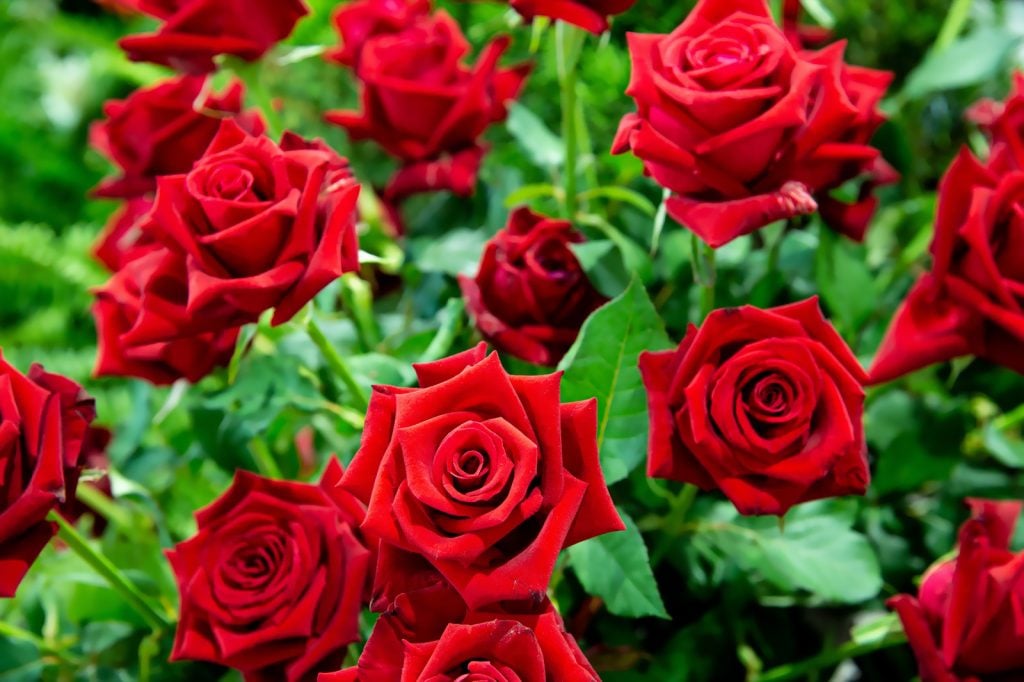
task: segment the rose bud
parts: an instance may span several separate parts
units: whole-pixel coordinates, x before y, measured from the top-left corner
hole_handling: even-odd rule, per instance
[[[95,419],[94,402],[78,384],[64,377],[45,372],[40,365],[33,365],[25,376],[6,362],[0,353],[0,597],[13,597],[25,574],[57,530],[57,525],[46,518],[50,511],[72,500],[81,464],[81,454],[90,423]]]
[[[232,485],[215,502],[197,513],[198,534],[167,552],[181,595],[181,612],[171,660],[203,660],[238,669],[248,682],[267,681],[297,682],[311,679],[319,671],[335,669],[343,662],[347,645],[359,639],[359,617],[372,555],[356,532],[363,507],[336,486],[341,466],[333,459],[319,485],[267,479],[245,472],[238,472]]]
[[[191,333],[182,331],[192,324],[186,310],[187,288],[185,261],[183,257],[158,247],[151,247],[149,252],[127,263],[102,287],[96,291],[93,312],[97,327],[98,345],[95,376],[127,376],[140,378],[158,385],[169,384],[179,379],[197,382],[217,367],[227,365],[233,353],[239,330],[238,326],[227,326],[213,332]]]
[[[419,20],[428,17],[430,12],[430,0],[356,0],[338,6],[331,19],[341,39],[341,46],[326,53],[326,59],[357,69],[362,50],[369,39],[378,36],[399,33],[412,25]]]
[[[240,82],[234,80],[222,95],[210,91],[208,78],[198,76],[179,76],[136,91],[123,100],[110,100],[104,104],[105,120],[94,123],[90,130],[90,143],[121,170],[121,177],[105,179],[94,191],[97,196],[113,198],[135,198],[152,193],[157,188],[156,176],[188,172],[215,136],[223,118],[234,117],[243,128],[254,134],[262,133],[265,125],[257,112],[242,110],[244,88]]]
[[[372,36],[361,49],[358,75],[361,85],[362,111],[336,111],[327,113],[327,120],[346,129],[352,140],[372,139],[403,164],[384,191],[386,200],[396,201],[418,192],[448,190],[463,197],[472,194],[485,148],[478,139],[491,124],[505,119],[507,113],[506,102],[516,97],[530,68],[527,64],[501,70],[496,64],[510,41],[502,36],[487,45],[472,68],[462,62],[471,50],[457,23],[441,10],[398,33]]]
[[[484,343],[474,349],[433,363],[416,365],[420,388],[374,387],[361,444],[341,484],[369,506],[363,530],[382,541],[374,602],[387,605],[407,588],[395,589],[386,578],[400,572],[404,584],[430,584],[439,572],[472,608],[503,601],[523,601],[534,606],[543,602],[559,551],[577,542],[624,527],[612,503],[599,464],[596,437],[596,400],[562,404],[559,398],[560,374],[524,377],[508,375],[495,353],[485,357]]]
[[[155,33],[123,37],[118,43],[131,60],[162,64],[183,72],[206,73],[217,69],[213,58],[219,55],[231,55],[253,62],[290,34],[299,20],[310,11],[303,0],[122,0],[138,11],[164,21]]]
[[[972,354],[1024,374],[1024,355],[1020,351],[1024,338],[1024,263],[1020,256],[1024,243],[1024,222],[1019,218],[1024,205],[1024,170],[999,170],[982,165],[964,148],[940,182],[935,232],[931,247],[932,269],[916,282],[894,316],[869,371],[872,384],[887,381],[929,365]]]
[[[699,328],[692,325],[676,350],[641,353],[639,366],[647,392],[650,419],[648,476],[692,483],[705,490],[720,489],[743,515],[783,514],[795,504],[820,498],[865,493],[869,478],[862,421],[865,375],[850,349],[822,315],[816,297],[802,302],[765,310],[747,306],[713,311]]]
[[[346,161],[320,141],[309,142],[291,133],[285,133],[279,146],[266,137],[250,135],[230,119],[224,121],[209,148],[187,174],[161,177],[153,209],[144,228],[152,238],[185,258],[188,287],[187,312],[190,332],[217,330],[256,321],[263,312],[274,307],[273,325],[288,321],[324,287],[346,272],[359,269],[355,206],[359,190]]]
[[[960,528],[958,556],[934,566],[924,575],[917,598],[904,594],[891,598],[888,603],[898,614],[917,661],[922,682],[991,682],[1017,680],[1024,674],[1024,630],[1021,626],[1021,605],[1024,601],[1024,554],[1010,551],[1010,539],[1024,503],[972,499],[967,501],[973,516]]]
[[[887,73],[850,68],[843,61],[843,43],[815,52],[800,52],[774,22],[765,0],[701,0],[684,22],[669,35],[628,34],[633,73],[627,92],[636,102],[638,111],[624,116],[612,148],[613,153],[631,151],[644,162],[645,173],[675,194],[667,201],[668,214],[715,248],[771,223],[815,212],[824,201],[830,205],[821,215],[833,228],[854,239],[861,239],[874,207],[870,192],[875,185],[893,180],[894,174],[867,142],[883,119],[877,108],[891,77]],[[856,202],[843,207],[828,191],[864,174],[868,177]]]
[[[142,229],[143,220],[152,208],[152,199],[139,197],[128,200],[113,214],[102,232],[98,237],[93,247],[93,256],[110,270],[116,272],[121,269],[129,262],[149,251],[154,242]]]
[[[540,16],[562,21],[579,27],[594,34],[601,34],[609,29],[609,17],[624,13],[632,7],[636,0],[510,0],[509,4],[528,21]]]
[[[574,342],[585,319],[607,300],[594,289],[569,246],[584,241],[568,221],[553,219],[521,207],[512,213],[507,226],[486,244],[478,273],[474,278],[460,276],[459,280],[468,308],[484,338],[498,350],[535,364],[555,366]]]

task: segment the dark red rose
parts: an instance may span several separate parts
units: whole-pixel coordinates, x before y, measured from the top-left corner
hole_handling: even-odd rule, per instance
[[[190,331],[218,330],[254,321],[267,309],[274,308],[273,325],[289,320],[324,287],[344,273],[358,269],[358,247],[355,223],[358,188],[346,162],[320,141],[310,142],[286,132],[279,146],[266,137],[249,135],[230,119],[225,121],[208,149],[187,174],[160,177],[156,200],[144,230],[168,249],[184,255],[188,287],[187,310]]]
[[[116,198],[135,198],[152,193],[156,188],[156,176],[188,172],[207,147],[219,129],[221,118],[234,117],[244,129],[257,135],[263,131],[264,124],[258,113],[243,110],[243,86],[235,80],[221,96],[211,92],[208,78],[197,76],[179,76],[136,91],[124,100],[110,100],[104,104],[105,120],[94,123],[90,130],[90,143],[119,168],[122,176],[105,180],[94,190],[97,196]]]
[[[505,36],[488,43],[472,68],[463,63],[470,49],[457,23],[442,11],[399,32],[371,37],[361,49],[358,76],[362,83],[362,111],[329,111],[327,120],[345,128],[353,140],[372,139],[403,164],[385,191],[386,198],[394,202],[412,193],[444,189],[463,196],[473,193],[479,163],[485,150],[478,137],[493,123],[503,120],[507,114],[506,103],[517,95],[530,68],[527,64],[501,70],[497,62],[509,43]]]
[[[1024,629],[1021,624],[1024,595],[1024,553],[1010,552],[1010,540],[1024,503],[968,499],[973,516],[960,529],[958,556],[934,565],[923,577],[917,598],[903,594],[889,600],[887,604],[897,612],[918,662],[921,682],[1011,682],[1024,678]]]
[[[484,338],[498,350],[535,364],[556,365],[574,342],[581,326],[590,313],[607,301],[591,285],[569,245],[584,241],[568,221],[549,218],[524,207],[513,212],[506,227],[487,243],[476,278],[460,276],[459,280],[468,308]]]
[[[329,60],[354,68],[358,66],[360,55],[367,41],[376,36],[398,33],[410,27],[416,22],[429,16],[430,10],[430,0],[356,0],[338,6],[332,17],[333,24],[341,39],[341,46],[330,51],[325,55]]]
[[[595,34],[601,34],[609,29],[609,17],[626,12],[633,6],[636,0],[510,0],[510,5],[528,21],[538,16],[547,17],[574,25]]]
[[[648,472],[649,476],[693,483],[706,490],[719,488],[742,514],[783,514],[794,504],[824,497],[865,493],[869,478],[862,422],[865,375],[849,348],[822,315],[816,298],[767,310],[747,306],[713,311],[699,329],[692,325],[677,350],[641,353],[639,366],[647,392],[650,422]]]
[[[106,472],[110,466],[106,452],[113,435],[108,428],[96,426],[90,426],[83,441],[80,458],[80,467],[98,472]],[[59,509],[60,514],[71,523],[75,523],[84,516],[92,516],[92,531],[95,536],[101,536],[107,525],[107,520],[101,515],[78,499],[69,497]],[[76,489],[83,485],[94,487],[108,498],[112,496],[111,480],[105,473],[96,480],[81,482],[78,477],[81,469],[76,469],[73,476]]]
[[[403,614],[386,614],[378,621],[356,667],[336,673],[321,673],[318,682],[394,682],[398,680],[429,680],[433,682],[493,681],[508,682],[599,682],[599,678],[571,636],[566,633],[561,618],[549,603],[538,615],[518,615],[480,612],[468,614],[465,621],[446,623],[433,616],[426,603],[423,608],[414,610],[415,622],[411,630],[408,623],[394,624]]]
[[[830,190],[861,175],[869,176],[865,192],[893,176],[867,141],[883,119],[876,106],[889,82],[889,74],[848,67],[843,61],[843,43],[815,52],[799,52],[774,23],[765,0],[702,0],[684,22],[669,35],[628,34],[633,74],[627,93],[636,101],[638,111],[624,116],[612,148],[613,154],[630,150],[644,162],[645,172],[675,194],[667,202],[668,213],[715,248],[775,221],[815,212]],[[832,206],[821,214],[836,229],[855,239],[861,238],[874,202],[864,195],[851,207]]]
[[[871,366],[870,375],[872,383],[887,381],[923,367],[965,355],[976,355],[1024,374],[1024,354],[1020,353],[1024,337],[1024,222],[1020,216],[1024,207],[1024,170],[985,168],[964,148],[952,164],[940,184],[935,233],[931,248],[933,259],[932,269],[918,280],[895,315]]]
[[[383,541],[375,590],[378,603],[388,603],[408,588],[396,589],[380,577],[401,573],[404,584],[429,584],[432,571],[440,573],[472,608],[507,600],[542,603],[559,551],[584,539],[623,528],[603,480],[596,445],[596,401],[560,404],[560,374],[527,377],[507,375],[495,353],[485,357],[484,343],[476,348],[440,361],[416,366],[420,388],[374,387],[361,444],[341,484],[369,505],[363,530]]]
[[[141,378],[156,384],[169,384],[182,378],[196,383],[216,367],[226,365],[232,356],[239,330],[237,326],[201,333],[185,332],[192,323],[186,309],[188,291],[184,256],[153,246],[150,252],[129,262],[95,293],[93,312],[98,332],[98,348],[95,372],[96,376],[129,376]]]
[[[232,55],[253,62],[290,34],[297,23],[309,10],[303,0],[121,0],[134,9],[164,21],[155,33],[124,37],[118,43],[131,60],[159,63],[183,72],[206,73],[217,69],[213,58],[219,55]]]
[[[130,198],[113,214],[102,232],[98,237],[93,247],[93,256],[113,272],[118,271],[130,261],[147,252],[154,243],[151,237],[142,230],[143,220],[152,208],[152,200],[146,197]]]
[[[182,609],[171,660],[205,660],[240,670],[247,682],[293,682],[313,680],[317,672],[339,667],[348,644],[359,639],[358,619],[372,555],[355,532],[363,507],[336,486],[341,467],[332,459],[320,485],[267,479],[245,472],[238,472],[232,485],[221,497],[197,514],[198,534],[167,553],[179,586]]]
[[[78,384],[64,377],[45,372],[39,365],[33,365],[27,375],[21,374],[0,356],[0,597],[12,597],[28,569],[56,532],[56,524],[46,520],[49,511],[73,498],[84,440],[95,415],[94,402]]]

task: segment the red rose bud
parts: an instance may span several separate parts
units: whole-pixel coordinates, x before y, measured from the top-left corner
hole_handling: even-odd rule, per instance
[[[429,17],[430,7],[429,0],[358,0],[337,6],[332,18],[335,29],[341,38],[341,46],[326,53],[326,59],[357,69],[362,48],[370,39],[378,36],[399,33],[408,28],[418,21]]]
[[[1004,170],[983,166],[964,148],[952,164],[940,184],[935,233],[931,247],[933,262],[931,270],[919,279],[897,311],[870,368],[871,383],[885,382],[931,364],[966,355],[975,355],[1024,374],[1024,355],[1019,351],[1024,340],[1024,261],[1019,257],[1024,247],[1024,226],[1019,215],[1024,206],[1024,169]]]
[[[574,342],[585,319],[607,300],[594,289],[568,245],[584,241],[568,221],[552,219],[521,207],[512,213],[507,226],[487,243],[476,278],[460,276],[459,280],[468,308],[484,338],[498,350],[535,364],[555,366]]]
[[[169,384],[182,378],[196,383],[216,367],[227,365],[233,353],[239,330],[238,326],[227,326],[212,332],[194,333],[186,331],[193,324],[186,310],[187,296],[186,265],[183,257],[159,247],[152,247],[149,252],[127,263],[97,292],[93,310],[98,335],[98,348],[95,372],[96,376],[132,376],[157,384]]]
[[[1024,503],[983,500],[967,500],[973,515],[960,529],[959,550],[956,558],[934,565],[923,577],[918,596],[899,595],[889,600],[887,604],[897,612],[918,662],[921,682],[991,682],[1020,679],[1024,672],[1024,631],[1021,606],[1024,601],[1024,553],[1012,553],[1009,548],[1010,539]]]
[[[774,23],[765,0],[702,0],[684,22],[669,35],[628,34],[633,71],[627,92],[636,102],[638,111],[624,116],[612,148],[614,154],[630,150],[644,162],[645,173],[674,193],[667,205],[669,214],[715,248],[773,222],[821,210],[824,218],[836,230],[860,240],[876,204],[869,194],[875,185],[894,180],[895,174],[867,142],[884,119],[877,107],[891,78],[890,74],[846,66],[841,42],[817,52],[800,52]],[[842,205],[827,192],[861,175],[867,176],[860,197],[851,205]]]
[[[699,329],[692,325],[677,350],[641,353],[639,366],[647,392],[650,419],[648,475],[721,490],[743,515],[783,514],[795,504],[820,498],[865,493],[869,478],[862,422],[865,375],[851,351],[823,316],[815,298],[767,310],[747,306],[713,311]]]
[[[417,621],[410,632],[407,623],[397,627],[393,622],[403,616],[386,614],[378,621],[356,667],[335,673],[321,673],[317,682],[393,682],[397,680],[430,680],[434,682],[458,682],[464,680],[553,681],[596,682],[600,679],[571,636],[566,633],[561,618],[549,603],[538,615],[513,615],[501,613],[470,613],[464,622],[443,622],[429,611],[429,601],[421,601],[421,608],[412,612]]]
[[[507,112],[506,103],[516,97],[530,68],[526,64],[504,69],[498,67],[498,60],[509,44],[505,36],[488,43],[472,68],[462,62],[471,50],[457,23],[442,11],[397,33],[372,36],[361,49],[358,76],[362,83],[362,111],[329,111],[327,120],[346,129],[352,140],[372,139],[403,164],[385,190],[385,199],[395,202],[413,193],[447,189],[461,196],[472,194],[484,148],[478,139],[491,124],[505,119]]]
[[[485,357],[484,345],[433,363],[416,365],[420,388],[374,387],[361,444],[341,484],[369,505],[363,530],[382,541],[375,588],[377,608],[385,608],[412,585],[428,585],[439,575],[449,582],[472,609],[501,601],[543,602],[559,551],[590,537],[624,528],[612,503],[599,464],[596,439],[596,401],[561,404],[559,398],[560,374],[526,377],[507,375],[495,353]]]
[[[304,0],[121,0],[138,11],[164,21],[155,33],[124,37],[118,43],[131,60],[163,64],[180,71],[194,73],[206,73],[217,69],[213,58],[219,55],[231,55],[253,62],[290,34],[298,21],[309,12]]]
[[[184,257],[188,293],[186,305],[189,332],[214,331],[255,321],[267,309],[274,308],[273,325],[289,320],[324,287],[345,273],[359,269],[355,206],[359,190],[346,161],[320,141],[310,142],[286,132],[279,146],[267,138],[248,134],[230,119],[225,121],[208,149],[187,174],[161,177],[155,202],[145,230],[155,240]]]
[[[149,251],[154,242],[142,229],[143,221],[152,207],[152,200],[144,197],[128,199],[111,217],[93,247],[93,254],[95,258],[113,272],[120,270],[129,262]]]
[[[609,29],[609,17],[624,13],[632,7],[636,0],[510,0],[509,4],[528,21],[540,16],[569,23],[595,34],[601,34]]]
[[[234,81],[221,96],[210,91],[208,78],[196,76],[179,76],[136,91],[124,100],[110,100],[104,106],[105,120],[93,124],[90,130],[90,143],[120,169],[121,177],[105,179],[95,190],[95,194],[102,197],[123,198],[140,197],[156,190],[156,176],[188,172],[215,136],[223,118],[234,117],[241,127],[254,134],[262,133],[265,125],[258,113],[242,110],[243,88],[240,82]]]
[[[363,508],[335,486],[341,467],[332,460],[320,486],[268,479],[240,471],[231,486],[211,505],[197,513],[198,534],[167,552],[180,591],[181,612],[171,660],[204,660],[239,669],[248,682],[267,680],[297,682],[311,679],[319,671],[337,669],[344,658],[347,645],[359,639],[359,613],[372,555],[356,532]]]
[[[13,597],[25,574],[56,531],[56,524],[45,520],[49,511],[72,499],[81,463],[82,450],[90,424],[95,418],[94,402],[78,384],[64,377],[47,373],[38,365],[33,365],[26,377],[7,363],[0,354],[0,495],[0,597]]]

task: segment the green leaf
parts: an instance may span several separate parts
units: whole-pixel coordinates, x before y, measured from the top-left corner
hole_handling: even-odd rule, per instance
[[[629,617],[655,616],[660,618],[669,619],[660,595],[650,564],[647,550],[642,537],[633,520],[619,508],[619,513],[626,526],[626,530],[596,537],[572,546],[568,550],[572,568],[587,592],[604,600],[609,611],[614,614]]]
[[[456,228],[439,237],[425,237],[410,241],[410,250],[414,253],[416,264],[422,272],[440,272],[448,275],[473,274],[478,266],[488,235],[485,231],[465,228]]]
[[[621,295],[593,313],[584,324],[578,338],[558,367],[565,371],[562,384],[562,398],[566,401],[585,400],[596,396],[599,410],[598,437],[602,466],[608,485],[624,478],[646,457],[648,424],[645,393],[637,363],[640,352],[662,350],[672,347],[662,322],[642,285],[635,278]]]
[[[823,299],[844,333],[849,336],[856,331],[875,309],[877,301],[874,279],[866,264],[862,247],[855,246],[831,233],[829,229],[822,224],[820,235],[824,241],[817,252],[815,268],[818,288]]]
[[[617,186],[604,186],[584,191],[578,194],[577,198],[581,201],[597,198],[623,202],[636,208],[651,218],[655,216],[657,208],[652,202],[640,193],[625,187]]]
[[[1012,468],[1024,468],[1024,441],[1000,429],[994,423],[987,423],[982,432],[984,445],[987,451],[1001,463]]]
[[[904,97],[915,99],[937,91],[963,87],[987,81],[1000,73],[1007,56],[1020,37],[1002,28],[983,28],[953,42],[945,49],[929,54],[920,65],[911,72],[901,93]]]
[[[551,131],[540,118],[522,104],[517,102],[510,105],[506,128],[534,164],[544,169],[560,167],[564,162],[565,156],[564,145],[560,137]]]

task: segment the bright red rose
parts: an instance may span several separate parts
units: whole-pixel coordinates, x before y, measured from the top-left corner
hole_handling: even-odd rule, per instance
[[[217,132],[223,117],[234,117],[243,128],[254,134],[262,133],[265,125],[257,112],[243,112],[243,85],[234,81],[221,96],[211,92],[208,78],[197,76],[179,76],[136,91],[124,100],[110,100],[104,104],[105,120],[94,123],[90,130],[90,143],[119,168],[122,176],[105,180],[94,190],[97,196],[116,198],[134,198],[152,193],[157,188],[156,176],[188,172],[207,147]]]
[[[232,55],[253,62],[291,33],[297,23],[309,10],[303,0],[122,0],[124,4],[164,22],[155,33],[130,36],[120,39],[119,44],[131,60],[159,63],[183,72],[206,73],[217,69],[213,58],[219,55]]]
[[[474,191],[479,164],[486,149],[478,139],[492,123],[504,120],[507,114],[506,103],[517,95],[530,68],[527,64],[501,70],[497,64],[509,41],[503,36],[488,44],[472,68],[463,63],[470,49],[457,23],[442,11],[399,32],[371,37],[362,48],[358,72],[362,85],[362,111],[336,111],[327,113],[327,120],[346,129],[353,140],[372,139],[403,163],[384,193],[391,202],[421,191],[448,190],[465,197]]]
[[[193,323],[186,309],[188,295],[185,258],[159,247],[151,247],[151,251],[127,263],[97,292],[93,310],[98,335],[98,347],[95,374],[99,376],[133,376],[158,384],[169,384],[181,378],[194,382],[199,381],[216,367],[226,365],[232,356],[239,330],[237,326],[201,333],[187,332]]]
[[[413,25],[417,21],[428,17],[430,12],[430,0],[356,0],[338,6],[333,15],[332,20],[335,28],[341,39],[341,47],[329,51],[325,56],[330,60],[354,68],[358,66],[360,55],[367,41],[378,36],[399,33]]]
[[[917,658],[922,682],[1010,682],[1024,678],[1024,578],[1024,554],[1010,551],[1010,540],[1024,504],[1020,502],[999,502],[987,500],[967,500],[973,515],[960,529],[958,556],[933,566],[923,577],[918,596],[900,595],[889,600],[887,604],[898,613],[910,644]]]
[[[113,272],[118,271],[130,261],[147,252],[154,243],[151,237],[142,230],[143,220],[152,208],[152,199],[143,197],[129,199],[113,214],[102,232],[98,237],[93,247],[93,256]]]
[[[624,13],[632,7],[636,0],[510,0],[509,4],[528,21],[538,16],[547,17],[574,25],[595,34],[601,34],[609,29],[609,17]]]
[[[255,321],[262,312],[274,307],[273,325],[289,320],[324,287],[345,273],[359,268],[355,205],[359,190],[346,162],[320,141],[310,142],[286,132],[279,146],[266,137],[249,135],[230,119],[225,121],[208,149],[187,174],[161,177],[155,203],[144,229],[158,242],[185,257],[188,291],[186,309],[192,331],[218,330]]]
[[[238,472],[232,485],[220,498],[197,514],[198,534],[167,552],[178,583],[181,600],[181,613],[171,660],[205,660],[240,670],[247,682],[295,682],[315,679],[316,672],[339,667],[348,644],[359,639],[358,620],[372,555],[355,532],[363,511],[362,506],[336,486],[341,467],[333,459],[319,485],[267,479],[245,472]]]
[[[585,318],[606,301],[592,286],[569,245],[584,240],[568,221],[549,218],[524,207],[513,212],[506,227],[487,243],[476,278],[460,276],[459,280],[468,309],[483,337],[501,351],[535,364],[556,365],[574,341]]]
[[[12,597],[27,571],[56,531],[56,524],[45,520],[49,511],[73,498],[84,440],[95,415],[94,402],[78,384],[64,377],[47,373],[38,365],[33,365],[27,375],[23,375],[5,361],[0,354],[0,597]]]
[[[495,353],[485,357],[484,343],[476,348],[440,361],[416,366],[420,388],[374,387],[361,444],[341,484],[369,505],[363,529],[383,541],[375,589],[378,603],[388,603],[407,588],[394,589],[387,578],[401,572],[403,583],[429,584],[432,571],[440,573],[473,609],[503,600],[542,603],[559,551],[584,539],[624,528],[608,493],[599,464],[596,439],[596,401],[560,404],[560,375],[508,376]]]
[[[747,306],[713,311],[699,329],[692,325],[677,350],[641,353],[639,364],[648,397],[650,425],[648,475],[691,483],[706,489],[720,489],[742,514],[783,514],[794,504],[824,497],[865,493],[869,478],[862,421],[865,375],[849,348],[822,315],[815,298],[767,310]]]
[[[815,52],[799,52],[774,23],[765,0],[702,0],[684,22],[669,35],[628,34],[633,70],[627,93],[637,102],[638,112],[625,115],[613,145],[613,154],[630,150],[644,162],[645,172],[675,194],[667,202],[668,213],[715,248],[775,221],[815,212],[822,201],[834,202],[827,192],[852,179],[867,174],[866,193],[876,184],[892,180],[893,175],[868,141],[883,118],[876,108],[891,77],[885,73],[848,67],[843,61],[843,43]],[[833,228],[855,239],[861,238],[874,204],[867,194],[849,207],[832,205],[821,213]]]
[[[951,165],[940,185],[935,231],[931,249],[933,260],[932,269],[918,280],[895,315],[871,366],[870,375],[872,383],[887,381],[923,367],[965,355],[976,355],[1024,374],[1024,354],[1020,353],[1024,337],[1024,219],[1024,169],[997,169],[983,166],[964,148]]]

